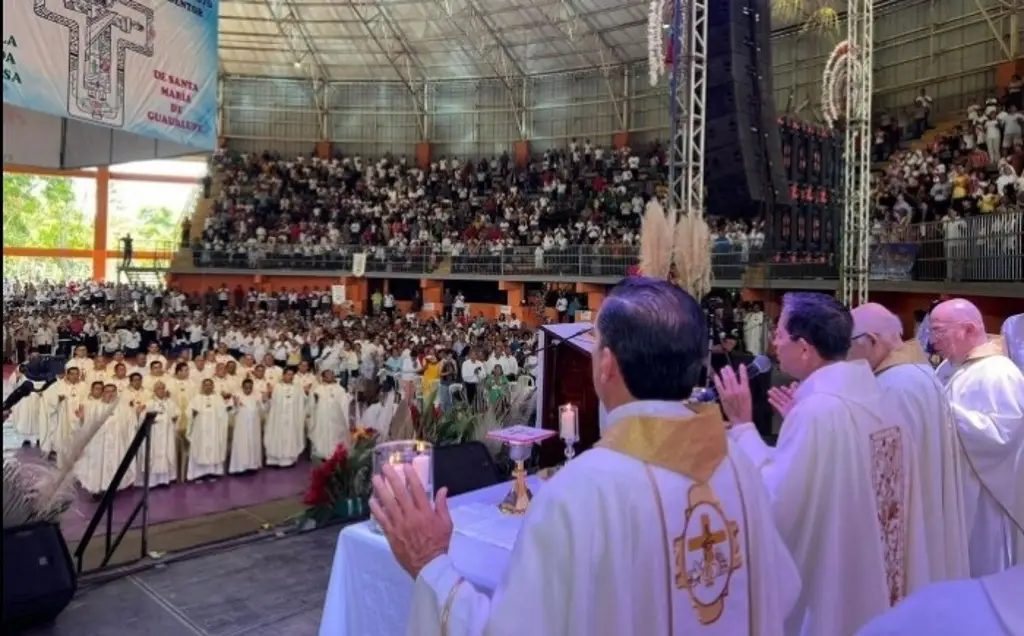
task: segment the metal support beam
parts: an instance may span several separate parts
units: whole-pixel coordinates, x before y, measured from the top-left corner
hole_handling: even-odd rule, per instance
[[[670,82],[670,111],[672,118],[672,140],[669,158],[669,209],[681,214],[702,214],[704,209],[704,176],[705,106],[706,100],[708,3],[717,0],[676,0],[672,31],[678,38]]]
[[[1006,60],[1014,60],[1014,54],[1004,37],[1002,29],[998,26],[988,10],[980,0],[972,0],[981,14],[989,28],[995,40],[1004,54]],[[1015,38],[1017,34],[1011,32],[1011,38]]]
[[[567,39],[575,54],[585,67],[592,67],[594,63],[586,54],[591,51],[596,52],[598,59],[598,69],[603,79],[614,108],[619,130],[626,130],[626,95],[616,91],[612,81],[613,67],[623,64],[623,59],[616,49],[608,45],[602,34],[593,27],[588,20],[577,12],[571,0],[560,0],[556,9],[549,9],[542,6],[537,7],[549,23],[560,31]],[[580,25],[585,26],[585,32],[580,32]]]
[[[365,29],[370,38],[386,59],[410,94],[418,114],[418,126],[421,139],[427,139],[427,113],[424,89],[426,74],[423,64],[414,53],[406,38],[384,6],[375,0],[372,3],[372,9],[368,12],[365,3],[349,0],[349,6]],[[414,66],[420,78],[414,79],[413,70]]]
[[[312,43],[312,39],[296,10],[291,0],[264,0],[266,6],[274,20],[280,34],[284,39],[293,58],[293,64],[304,71],[311,84],[314,107],[318,114],[319,140],[329,140],[329,113],[327,99],[327,82],[331,79],[325,66]]]
[[[460,35],[461,41],[492,70],[505,87],[519,134],[525,138],[526,132],[526,74],[492,26],[488,22],[473,0],[462,0],[464,6],[461,11],[455,8],[454,0],[432,0],[434,4],[446,20]]]
[[[840,300],[851,308],[867,302],[869,289],[870,189],[871,137],[870,121],[873,86],[873,0],[849,0],[847,41],[849,49],[845,102],[845,153],[843,238],[840,279]]]

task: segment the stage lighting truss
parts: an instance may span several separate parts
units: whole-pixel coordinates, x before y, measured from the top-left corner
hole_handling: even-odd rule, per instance
[[[867,302],[870,273],[870,226],[871,130],[870,125],[873,84],[873,11],[872,0],[849,0],[847,16],[848,38],[833,51],[826,69],[823,88],[823,101],[830,125],[836,126],[841,116],[844,138],[844,174],[842,248],[839,292],[841,300],[851,308]]]
[[[667,208],[681,214],[704,214],[705,115],[707,63],[708,0],[666,0],[672,8],[670,12],[672,20],[668,32],[676,35],[670,43],[669,105],[672,137],[669,155],[669,195]],[[665,37],[662,17],[666,9],[663,2],[657,6],[652,6],[649,18],[652,22],[657,15],[657,34],[649,23],[649,40],[662,42]],[[650,60],[650,67],[665,65],[664,51],[649,41],[649,54],[653,52],[658,59]],[[652,0],[656,5],[662,0]]]

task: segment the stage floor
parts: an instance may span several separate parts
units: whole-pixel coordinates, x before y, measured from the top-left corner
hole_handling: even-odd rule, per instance
[[[159,567],[94,588],[81,590],[71,604],[53,625],[29,631],[25,636],[116,636],[142,634],[157,636],[313,636],[317,633],[339,529],[333,527],[303,534],[265,541]]]
[[[309,480],[310,462],[301,460],[296,466],[284,469],[266,468],[249,475],[225,476],[211,483],[178,483],[151,489],[149,497],[149,522],[151,526],[201,517],[285,499],[296,499],[306,490]],[[75,502],[62,521],[62,531],[68,542],[75,542],[82,537],[98,506],[91,496],[79,489]],[[115,534],[122,527],[141,497],[141,491],[133,486],[118,493],[113,510],[113,522]],[[15,451],[21,461],[43,461],[36,449],[20,449]],[[141,526],[141,513],[133,523],[133,527]],[[97,530],[97,535],[105,530],[103,524]],[[4,435],[6,444],[8,433],[5,426]]]

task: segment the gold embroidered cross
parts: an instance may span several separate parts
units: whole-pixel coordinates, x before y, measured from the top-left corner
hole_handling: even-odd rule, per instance
[[[703,574],[706,581],[710,581],[714,579],[714,549],[716,545],[724,542],[728,539],[725,531],[712,532],[710,524],[710,516],[705,514],[701,516],[701,526],[702,530],[701,535],[693,538],[688,542],[687,547],[688,551],[702,551],[704,558]]]

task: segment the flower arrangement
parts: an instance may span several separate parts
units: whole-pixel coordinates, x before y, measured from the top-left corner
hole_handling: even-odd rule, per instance
[[[313,469],[309,485],[302,502],[309,507],[305,516],[319,524],[335,518],[351,519],[360,518],[368,512],[366,501],[371,491],[372,465],[373,450],[378,440],[377,431],[366,428],[358,428],[351,431],[352,445],[339,444],[332,455]]]

